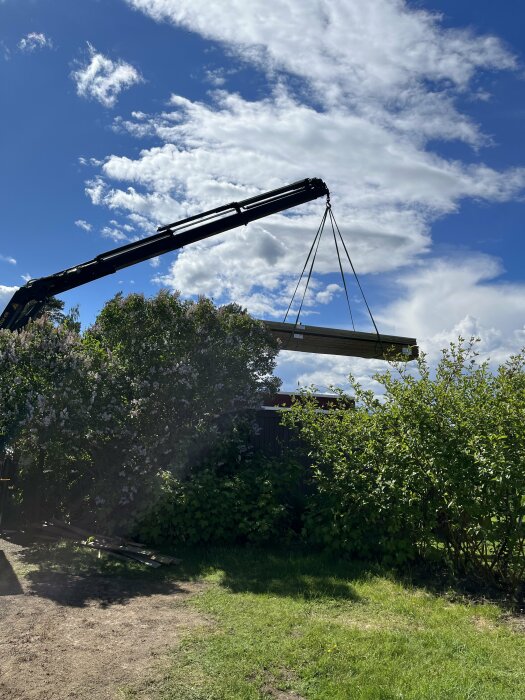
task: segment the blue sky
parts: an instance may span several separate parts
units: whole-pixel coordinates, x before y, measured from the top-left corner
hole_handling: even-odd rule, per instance
[[[277,0],[270,6],[261,0],[212,3],[199,0],[0,0],[0,77],[3,85],[1,109],[0,306],[25,278],[46,275],[88,259],[123,242],[152,233],[157,225],[305,177],[322,176],[330,186],[336,215],[382,331],[415,336],[431,356],[458,334],[482,336],[482,351],[496,363],[525,345],[525,283],[523,270],[525,66],[524,34],[525,6],[521,1],[413,0]],[[160,286],[213,296],[217,302],[238,301],[259,317],[281,319],[323,210],[321,201],[299,209],[292,218],[281,215],[139,266],[63,295],[67,305],[79,304],[83,322],[88,325],[106,300],[117,291],[155,293]],[[303,321],[319,325],[349,327],[335,256],[327,238],[322,249]],[[365,381],[379,364],[360,360],[282,353],[279,370],[287,385],[340,382],[351,370]],[[370,329],[354,287],[352,299],[360,330]]]

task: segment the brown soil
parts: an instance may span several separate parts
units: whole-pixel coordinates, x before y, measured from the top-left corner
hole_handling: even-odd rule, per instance
[[[82,568],[82,573],[66,573],[46,560],[46,548],[15,544],[0,538],[0,596],[0,700],[7,700],[94,700],[106,700],[122,697],[119,688],[139,685],[143,688],[157,660],[171,647],[175,647],[186,631],[207,622],[185,604],[185,599],[202,587],[195,583],[160,580],[152,577],[104,575],[95,567]]]

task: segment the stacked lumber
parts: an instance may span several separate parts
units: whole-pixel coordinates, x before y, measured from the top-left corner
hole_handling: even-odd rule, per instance
[[[70,540],[78,545],[97,550],[100,556],[103,554],[109,557],[125,561],[136,561],[149,568],[159,568],[164,565],[180,564],[181,560],[166,554],[160,553],[144,544],[116,536],[101,535],[56,519],[33,526],[33,535],[38,539],[49,542],[64,539]]]
[[[391,359],[409,361],[418,358],[418,346],[415,338],[352,331],[263,320],[266,327],[272,334],[274,338],[280,341],[281,349],[320,354],[329,354],[372,359]]]

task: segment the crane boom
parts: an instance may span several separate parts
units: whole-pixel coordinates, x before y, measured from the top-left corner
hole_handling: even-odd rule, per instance
[[[35,317],[49,298],[108,275],[135,264],[224,232],[258,219],[277,213],[329,194],[327,186],[320,178],[310,178],[237,202],[233,202],[159,228],[156,234],[103,253],[88,261],[49,276],[31,280],[16,291],[0,317],[0,329],[18,330]]]

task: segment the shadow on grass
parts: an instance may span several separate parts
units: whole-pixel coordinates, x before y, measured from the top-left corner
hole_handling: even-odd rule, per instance
[[[182,594],[190,592],[181,582],[174,569],[169,572],[167,568],[162,570],[162,575],[156,575],[158,570],[152,571],[146,570],[139,564],[116,561],[104,557],[99,559],[96,552],[80,547],[68,542],[46,544],[36,543],[26,536],[9,537],[11,542],[21,545],[12,556],[23,572],[23,578],[27,584],[28,594],[50,599],[60,605],[76,607],[83,607],[94,604],[104,608],[117,604],[125,604],[132,598],[157,594]],[[12,566],[8,566],[18,584],[19,592],[23,592]]]
[[[218,582],[233,592],[248,592],[306,599],[344,599],[359,602],[360,598],[355,589],[354,584],[376,577],[385,577],[407,588],[418,588],[438,597],[446,596],[447,600],[468,603],[482,603],[491,602],[521,614],[525,612],[523,605],[505,591],[472,579],[453,577],[442,562],[420,562],[395,568],[384,566],[379,563],[348,559],[320,552],[314,552],[301,548],[258,549],[246,547],[216,547],[179,550],[177,555],[183,558],[182,574],[190,578],[200,578],[216,571],[222,572]]]
[[[445,596],[450,602],[479,603],[492,603],[519,615],[525,614],[525,581],[515,592],[499,585],[487,578],[477,577],[466,575],[453,575],[444,562],[423,560],[409,565],[403,569],[398,569],[389,573],[390,577],[396,580],[403,585],[410,587],[417,587],[425,590],[435,596]]]
[[[209,547],[178,547],[165,552],[182,558],[182,564],[149,571],[139,564],[122,562],[104,558],[98,559],[96,552],[65,543],[48,545],[20,541],[24,546],[15,555],[25,571],[24,578],[29,584],[29,593],[53,600],[62,605],[81,607],[93,604],[103,607],[124,603],[137,596],[184,593],[195,588],[184,584],[211,576],[222,586],[236,593],[266,594],[308,600],[344,600],[362,602],[355,589],[355,584],[377,576],[385,576],[406,586],[422,588],[435,595],[446,595],[476,602],[487,599],[505,605],[505,600],[467,587],[445,575],[442,570],[417,567],[397,571],[372,563],[345,559],[324,553],[308,551],[298,547],[260,548],[247,546]],[[21,592],[15,572],[11,570],[10,587],[15,592]]]
[[[149,571],[139,564],[122,562],[105,558],[97,559],[97,552],[76,546],[69,542],[41,544],[19,536],[16,542],[22,546],[15,555],[24,570],[24,578],[29,584],[29,593],[54,600],[57,604],[81,607],[94,603],[104,607],[114,604],[123,604],[133,597],[164,593],[188,592],[185,582],[194,582],[215,574],[220,585],[235,593],[248,592],[314,600],[360,600],[352,583],[380,573],[369,565],[337,559],[320,553],[309,553],[299,549],[243,547],[186,547],[165,551],[183,559],[181,564]]]
[[[296,550],[237,547],[214,548],[179,551],[178,555],[183,558],[182,573],[189,578],[198,578],[211,574],[217,571],[222,572],[219,579],[220,585],[236,593],[244,593],[267,594],[305,599],[336,599],[356,601],[360,600],[351,582],[367,579],[380,572],[370,565],[335,559],[327,555]]]

